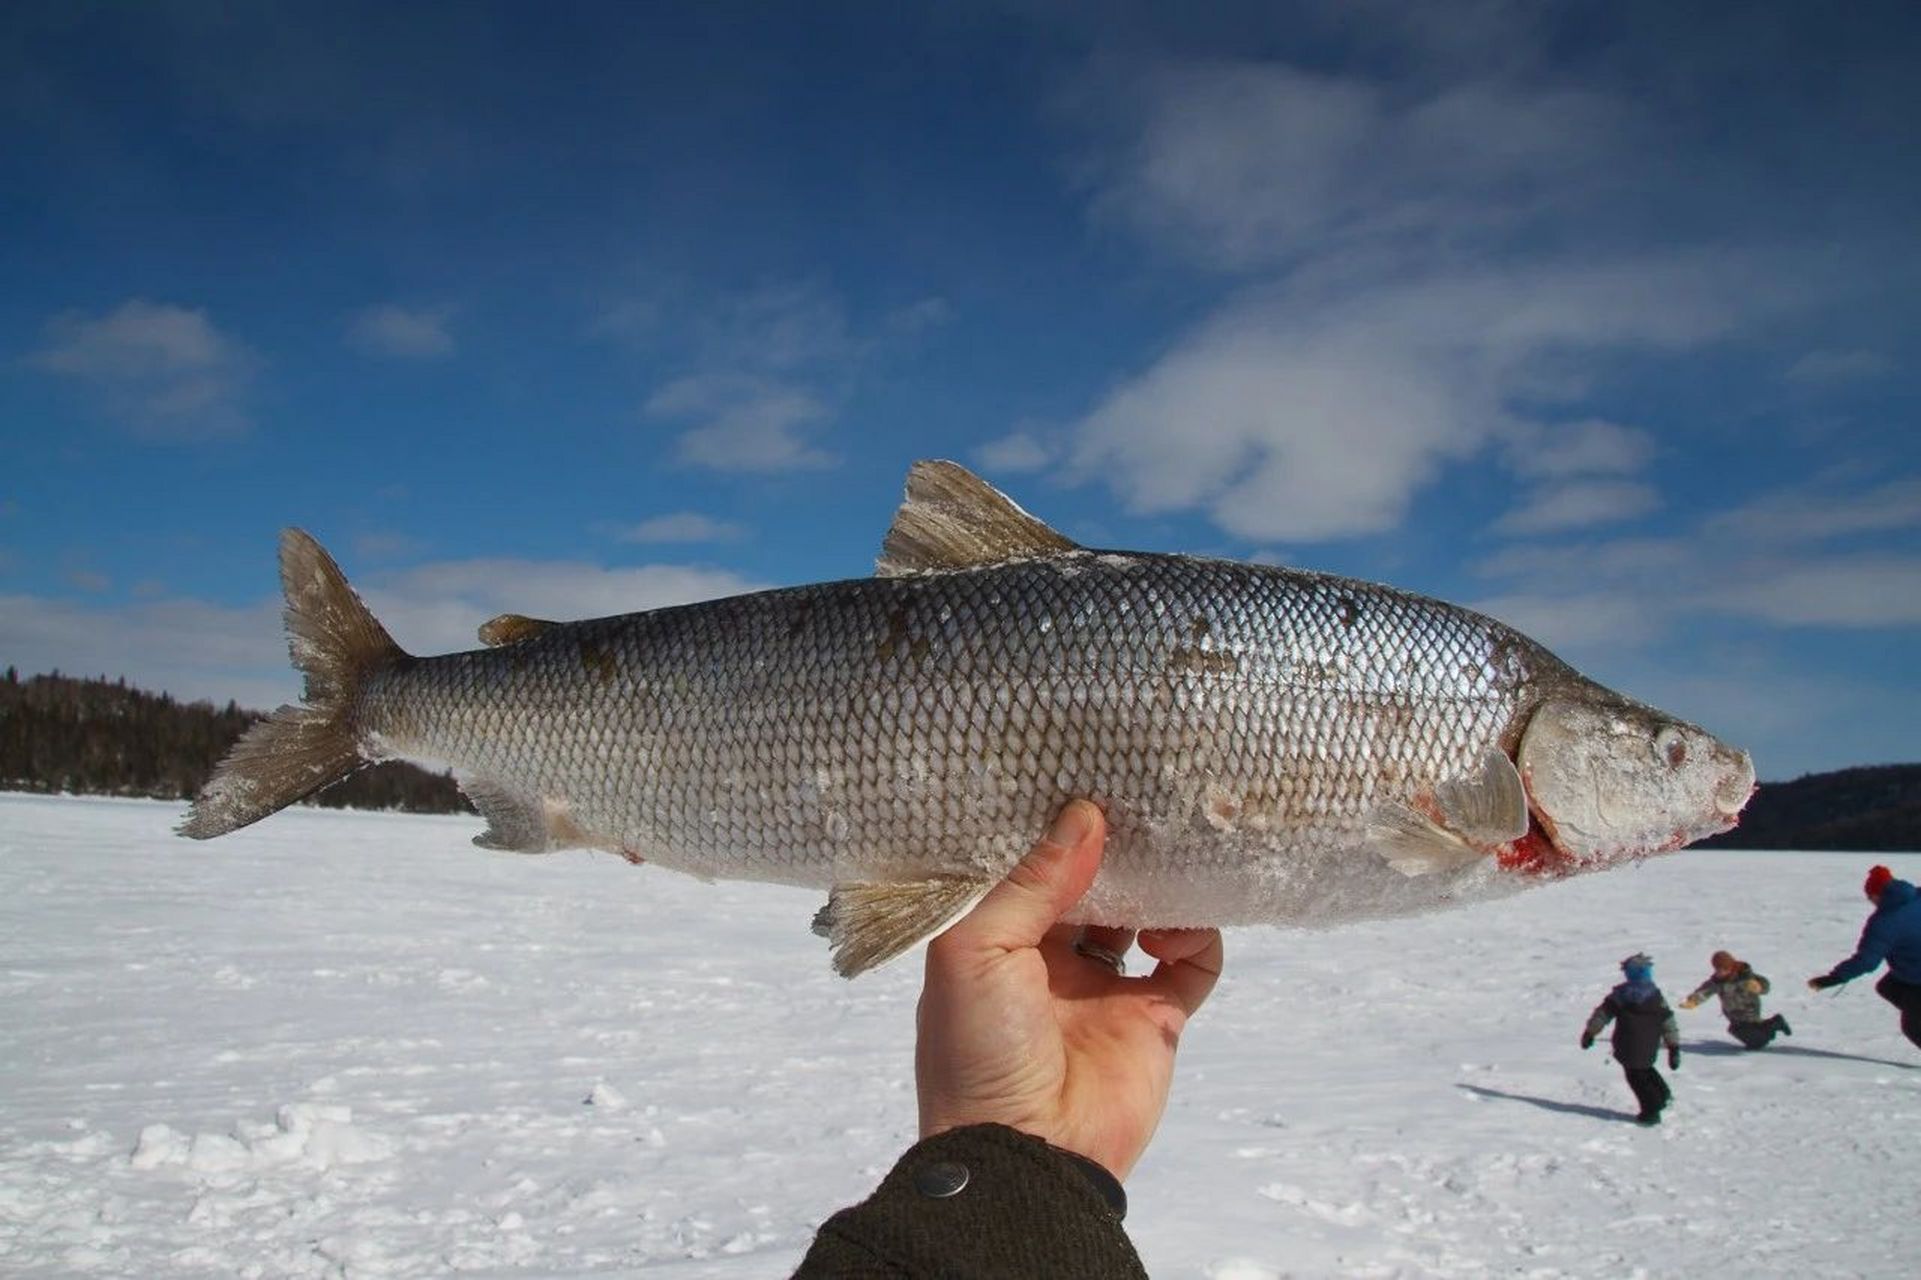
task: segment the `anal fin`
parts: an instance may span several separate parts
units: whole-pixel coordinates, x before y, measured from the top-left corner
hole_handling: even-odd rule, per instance
[[[955,876],[942,876],[914,882],[846,882],[833,887],[827,904],[815,915],[812,931],[830,940],[834,969],[850,979],[893,958],[940,930],[968,909],[991,885],[991,881]]]
[[[488,823],[487,830],[474,838],[473,843],[480,848],[521,853],[545,853],[555,848],[545,807],[540,800],[485,778],[462,776],[457,779],[461,789]]]

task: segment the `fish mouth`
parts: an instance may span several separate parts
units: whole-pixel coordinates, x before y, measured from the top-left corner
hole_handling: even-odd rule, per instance
[[[1729,826],[1735,825],[1739,815],[1758,789],[1751,758],[1745,751],[1738,754],[1739,769],[1727,776],[1716,790],[1714,803],[1721,816],[1729,820]]]

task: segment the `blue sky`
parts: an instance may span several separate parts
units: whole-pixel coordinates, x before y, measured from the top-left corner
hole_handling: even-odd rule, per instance
[[[272,561],[276,530],[298,523],[326,542],[402,643],[421,653],[469,646],[476,623],[504,610],[573,618],[867,571],[912,459],[957,457],[1083,542],[1259,558],[1384,580],[1502,615],[1599,678],[1749,745],[1763,777],[1921,756],[1921,365],[1921,10],[1912,5],[1402,4],[1303,4],[761,5],[9,4],[0,28],[0,663],[114,675],[179,694],[266,705],[289,697]]]

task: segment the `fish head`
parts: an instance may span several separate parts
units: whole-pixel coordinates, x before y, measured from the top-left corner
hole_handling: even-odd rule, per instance
[[[1591,695],[1553,696],[1536,708],[1521,739],[1516,761],[1537,826],[1553,849],[1549,862],[1563,872],[1595,869],[1673,849],[1733,827],[1756,785],[1750,756],[1694,725],[1595,686]]]

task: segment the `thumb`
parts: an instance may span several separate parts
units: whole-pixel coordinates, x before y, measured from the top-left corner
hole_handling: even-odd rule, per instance
[[[1105,819],[1100,809],[1086,800],[1074,800],[1062,809],[1038,844],[947,934],[952,946],[1009,950],[1037,946],[1050,928],[1086,893],[1098,870],[1105,833]]]

